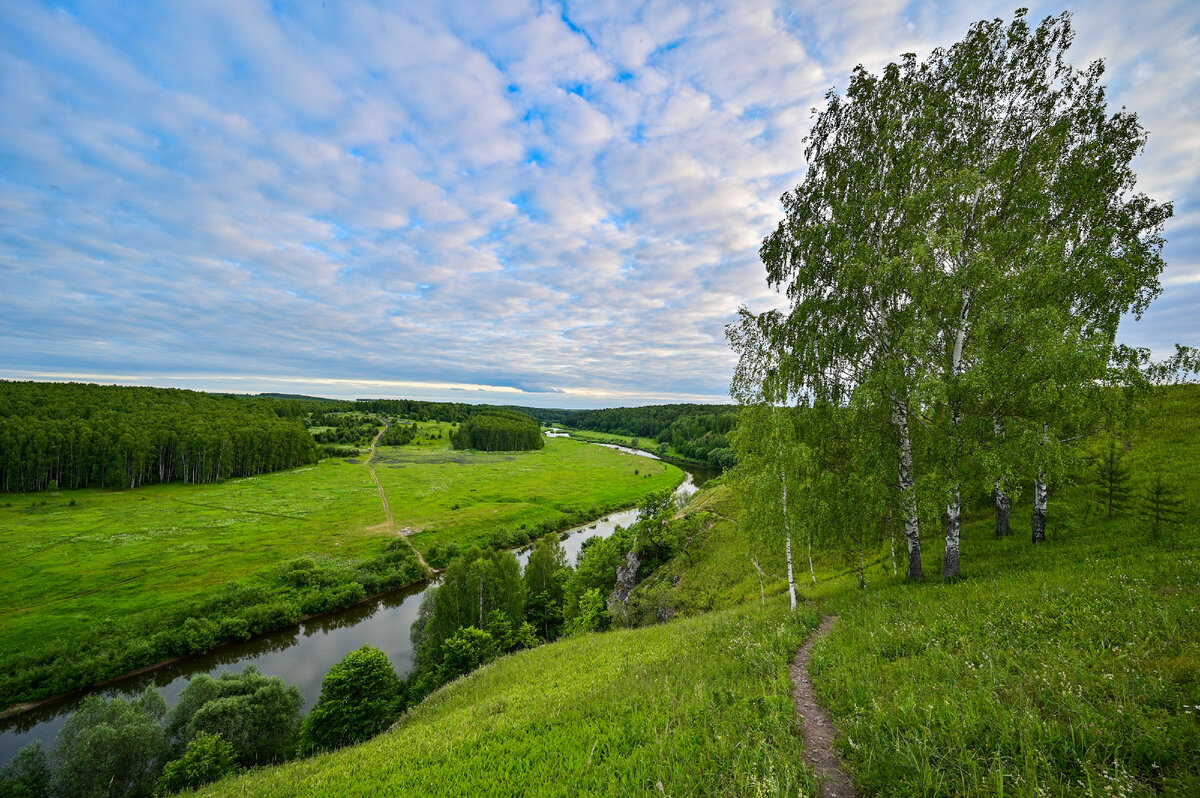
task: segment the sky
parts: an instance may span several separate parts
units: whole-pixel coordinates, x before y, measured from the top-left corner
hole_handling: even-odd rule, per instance
[[[338,397],[402,397],[560,407],[726,401],[734,362],[723,332],[742,303],[757,313],[782,301],[766,285],[757,247],[783,216],[779,197],[804,177],[803,139],[829,88],[844,89],[855,64],[875,70],[902,54],[954,44],[977,18],[1011,17],[1014,4],[910,2],[488,2],[36,2],[3,0],[0,20],[0,378],[74,380],[243,392],[276,391]],[[1110,103],[1136,112],[1151,136],[1136,164],[1140,189],[1176,208],[1167,227],[1162,294],[1141,320],[1123,321],[1120,340],[1166,356],[1176,343],[1200,346],[1200,3],[1104,1],[1030,6],[1032,20],[1070,9],[1076,33],[1072,63],[1106,58]]]

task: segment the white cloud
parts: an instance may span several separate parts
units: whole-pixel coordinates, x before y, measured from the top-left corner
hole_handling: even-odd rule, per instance
[[[13,0],[0,25],[0,279],[17,289],[0,292],[0,371],[6,374],[158,375],[203,386],[425,395],[465,390],[500,397],[522,385],[560,388],[566,394],[538,394],[550,404],[723,397],[733,362],[722,333],[741,302],[759,310],[781,301],[765,284],[756,249],[779,219],[778,197],[803,175],[803,136],[829,85],[845,86],[854,63],[876,69],[903,52],[953,43],[976,16],[1009,16],[1011,8],[901,3],[648,3],[334,4],[279,9],[259,3],[89,5],[72,12],[27,0]],[[1158,350],[1195,328],[1200,172],[1200,12],[1182,3],[1124,4],[1108,1],[1078,11],[1076,62],[1107,55],[1113,102],[1137,111],[1152,136],[1139,165],[1142,189],[1175,201],[1163,297],[1142,322],[1125,326],[1132,340]]]

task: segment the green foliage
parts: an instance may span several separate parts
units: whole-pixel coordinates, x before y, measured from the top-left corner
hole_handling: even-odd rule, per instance
[[[22,749],[14,760],[0,770],[0,795],[4,798],[44,798],[50,794],[52,775],[46,753],[40,741],[34,741]]]
[[[204,674],[193,678],[180,694],[177,704],[168,717],[167,732],[175,748],[180,750],[202,733],[218,734],[231,746],[237,764],[247,767],[279,761],[290,757],[299,725],[303,699],[296,687],[287,685],[278,677],[263,676],[254,666],[248,666],[241,674],[223,673],[215,679]]]
[[[176,481],[199,483],[266,473],[317,461],[318,453],[309,434],[297,420],[279,417],[275,401],[227,397],[184,390],[66,383],[13,382],[0,380],[0,491],[42,491],[49,487],[80,488],[91,485],[129,487]]]
[[[552,640],[558,637],[562,629],[565,586],[573,571],[567,563],[565,552],[559,543],[557,535],[552,534],[544,537],[536,544],[525,567],[523,578],[527,597],[526,616],[529,622],[545,640]]]
[[[489,410],[475,415],[459,426],[450,439],[454,449],[473,449],[485,451],[506,451],[539,449],[545,447],[545,438],[537,421],[526,414],[515,411]]]
[[[416,437],[418,430],[418,424],[415,422],[407,425],[403,424],[394,424],[390,425],[379,441],[380,445],[389,446],[403,446],[412,442]]]
[[[438,682],[443,684],[468,673],[497,656],[500,650],[496,640],[490,632],[470,626],[460,628],[451,636],[442,642],[441,651],[442,657],[438,671]]]
[[[168,794],[196,788],[220,779],[236,770],[233,746],[216,734],[203,732],[196,735],[188,744],[182,757],[166,764],[157,785],[158,794]]]
[[[316,704],[303,721],[298,748],[302,751],[330,750],[365,740],[377,734],[393,722],[399,713],[402,699],[402,685],[386,655],[380,650],[364,645],[332,667],[323,680],[321,693]]]
[[[159,692],[148,689],[140,698],[130,701],[119,698],[108,700],[96,695],[88,695],[58,733],[51,756],[53,774],[52,787],[54,794],[84,797],[150,796],[166,749],[166,740],[161,722],[167,708]]]

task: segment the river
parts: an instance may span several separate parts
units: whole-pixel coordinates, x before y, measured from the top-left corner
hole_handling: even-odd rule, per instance
[[[88,692],[98,692],[107,697],[136,696],[148,687],[158,688],[170,708],[190,679],[204,672],[214,676],[224,671],[239,672],[251,664],[265,674],[281,676],[286,683],[295,684],[305,698],[305,713],[315,704],[325,673],[349,652],[368,644],[385,652],[400,676],[406,676],[412,669],[414,656],[409,633],[426,592],[437,582],[421,583],[356,606],[301,622],[299,627],[268,634],[243,643],[230,644],[138,676],[124,678],[102,688],[73,695],[16,716],[0,720],[0,763],[8,763],[24,746],[38,739],[49,748],[59,730]],[[618,526],[629,526],[636,520],[637,512],[633,507],[565,531],[561,541],[570,563],[575,564],[586,538],[610,536]],[[708,474],[684,468],[688,475],[676,493],[684,498],[696,491],[695,478],[707,479]],[[657,460],[653,454],[609,444],[596,444]],[[522,566],[527,562],[531,548],[515,552]]]

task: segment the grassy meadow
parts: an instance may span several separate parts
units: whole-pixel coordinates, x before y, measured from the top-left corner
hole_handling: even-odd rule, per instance
[[[405,447],[379,447],[375,462],[376,472],[388,496],[397,528],[415,530],[409,541],[425,554],[434,545],[454,542],[461,545],[497,543],[496,537],[535,530],[549,531],[589,520],[612,510],[632,505],[649,492],[673,488],[684,480],[684,472],[666,463],[561,438],[548,439],[544,448],[531,451],[503,452],[453,451],[442,445],[423,445],[421,437]],[[448,433],[441,440],[427,441],[432,444],[446,444]]]
[[[110,616],[132,616],[192,596],[298,555],[318,552],[350,558],[378,550],[384,512],[367,469],[328,458],[316,466],[208,485],[167,484],[120,491],[89,489],[31,494],[0,494],[0,545],[7,554],[0,562],[0,651],[34,645],[66,635],[81,625]]]

